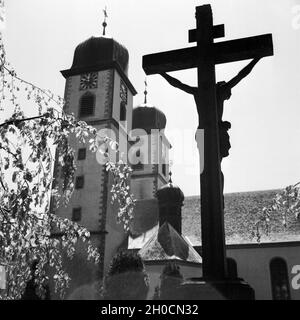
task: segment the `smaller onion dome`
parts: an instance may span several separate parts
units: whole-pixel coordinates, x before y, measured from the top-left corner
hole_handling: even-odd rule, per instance
[[[160,203],[164,203],[168,202],[173,203],[183,203],[184,199],[184,195],[181,189],[176,185],[171,182],[168,183],[160,188],[156,193],[157,198],[159,202]]]
[[[162,226],[166,222],[170,223],[180,235],[182,231],[182,214],[181,210],[183,203],[184,199],[184,195],[180,188],[172,183],[171,176],[171,171],[170,174],[170,182],[163,186],[156,192],[156,196],[158,200],[159,210],[159,226]]]
[[[150,132],[152,128],[153,129],[157,129],[161,130],[165,129],[166,125],[166,117],[164,113],[157,108],[146,104],[142,104],[134,109],[133,112],[132,128],[135,129],[143,129],[147,132]]]

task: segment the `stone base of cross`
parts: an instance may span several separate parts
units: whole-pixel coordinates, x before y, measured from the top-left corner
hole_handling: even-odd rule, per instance
[[[198,46],[147,55],[143,57],[143,67],[146,74],[158,74],[192,68],[197,68],[198,78],[198,98],[201,103],[197,108],[199,119],[199,128],[204,130],[204,169],[200,177],[201,193],[201,220],[202,242],[203,276],[205,283],[214,283],[225,292],[226,296],[234,298],[235,294],[230,291],[227,286],[228,282],[225,243],[223,200],[221,174],[220,162],[218,120],[217,110],[215,65],[225,63],[273,55],[272,34],[267,34],[254,37],[214,43],[214,39],[223,37],[225,33],[223,25],[214,26],[212,12],[210,5],[196,7],[196,30],[189,30],[189,42],[196,42]],[[249,290],[248,298],[253,297]],[[233,283],[232,288],[238,288]],[[247,288],[241,284],[241,288]]]

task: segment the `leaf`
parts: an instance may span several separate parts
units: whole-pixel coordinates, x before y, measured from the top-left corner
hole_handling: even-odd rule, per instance
[[[16,170],[15,172],[13,172],[12,176],[12,180],[15,184],[16,180],[18,173]]]

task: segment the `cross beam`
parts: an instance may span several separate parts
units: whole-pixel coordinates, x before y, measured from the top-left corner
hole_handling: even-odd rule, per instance
[[[215,64],[220,64],[250,59],[259,56],[264,57],[273,55],[273,51],[272,34],[266,34],[258,36],[221,42],[215,43],[213,45],[213,55]],[[187,48],[152,54],[147,55],[143,57],[143,69],[147,75],[155,74],[165,72],[170,72],[185,69],[196,68],[198,63],[197,52],[197,47],[190,47],[192,48]]]
[[[226,266],[224,219],[221,170],[220,162],[218,116],[217,106],[216,91],[215,64],[219,64],[260,57],[273,55],[272,35],[270,34],[236,40],[214,43],[214,38],[223,36],[222,27],[213,26],[212,10],[210,5],[196,7],[196,31],[190,31],[188,39],[192,42],[197,41],[197,46],[188,48],[147,55],[143,57],[143,68],[147,75],[193,68],[197,68],[198,82],[198,89],[195,98],[199,119],[199,128],[204,129],[204,169],[200,177],[201,191],[201,223],[202,241],[203,279],[221,280],[227,277]]]

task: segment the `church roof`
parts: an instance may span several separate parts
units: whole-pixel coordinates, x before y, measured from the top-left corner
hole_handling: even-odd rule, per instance
[[[66,70],[60,71],[65,78],[76,75],[92,72],[110,69],[116,69],[133,95],[137,93],[133,85],[128,78],[128,69],[129,55],[128,50],[114,39],[106,36],[99,37],[91,37],[77,45],[74,53],[73,62],[71,68]]]
[[[256,238],[251,238],[251,232],[264,207],[271,203],[273,198],[279,190],[245,192],[225,194],[225,220],[226,244],[257,243]],[[156,198],[149,200],[143,200],[146,207],[143,207],[143,202],[138,201],[134,213],[134,224],[132,241],[132,246],[147,242],[151,234],[145,232],[157,227],[158,221],[158,210]],[[182,209],[182,234],[190,240],[194,247],[201,245],[201,230],[200,201],[199,196],[193,196],[191,197],[186,197]],[[286,228],[282,225],[280,213],[275,213],[273,218],[270,222],[270,232],[269,236],[263,235],[261,239],[261,243],[266,242],[300,241],[300,222],[296,218],[290,217]]]
[[[171,181],[164,185],[156,191],[156,196],[160,204],[168,202],[173,203],[178,203],[182,204],[184,200],[184,195],[181,189],[176,185],[172,182]]]
[[[161,130],[165,129],[166,125],[166,117],[164,113],[156,107],[143,104],[133,109],[132,129],[143,129],[148,133],[150,133],[152,129],[156,129]]]
[[[139,252],[139,254],[144,261],[157,261],[176,260],[188,262],[198,263],[202,264],[202,258],[196,251],[191,244],[186,241],[169,223],[165,222],[150,238],[147,243],[143,246]]]
[[[84,68],[92,66],[95,67],[99,65],[106,64],[110,63],[114,61],[118,62],[123,71],[127,74],[128,63],[129,57],[128,50],[122,45],[112,38],[104,37],[91,37],[84,41],[77,46],[74,53],[73,63],[71,69],[77,69]]]
[[[257,243],[256,237],[251,237],[254,225],[261,215],[263,208],[271,204],[273,199],[279,190],[269,190],[267,191],[258,191],[250,192],[230,193],[225,195],[225,215],[224,219],[225,223],[226,243],[228,244]],[[289,217],[286,229],[282,223],[282,217],[280,213],[274,213],[273,217],[270,221],[270,233],[267,237],[262,231],[261,243],[268,242],[300,241],[300,223],[293,217]],[[187,236],[194,245],[201,245],[201,229],[200,204],[199,197],[190,197],[185,200],[183,211],[183,234]]]

